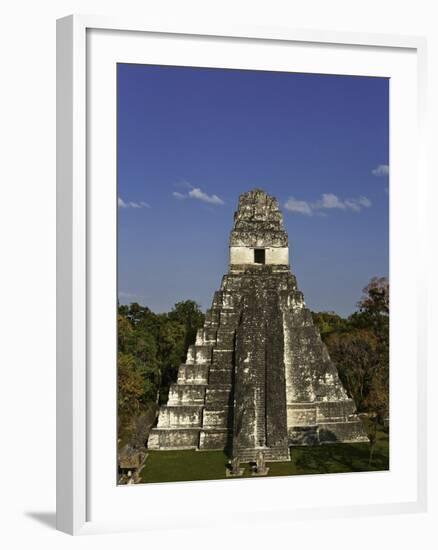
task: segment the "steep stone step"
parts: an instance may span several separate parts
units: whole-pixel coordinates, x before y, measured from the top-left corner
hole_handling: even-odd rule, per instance
[[[313,403],[304,404],[287,404],[287,422],[289,426],[299,426],[301,425],[306,426],[311,426],[317,424],[317,406]]]
[[[346,401],[340,401],[332,402],[328,401],[319,403],[317,407],[317,422],[320,423],[327,422],[346,421],[349,417],[355,413],[356,407],[354,403],[351,399]]]
[[[184,364],[179,366],[178,375],[177,383],[183,385],[191,385],[189,384],[198,385],[206,385],[208,381],[209,364]]]
[[[228,349],[220,349],[214,348],[212,354],[212,367],[221,369],[226,368],[233,368],[234,351],[232,348]]]
[[[209,328],[205,327],[199,329],[198,328],[195,345],[206,345],[215,346],[217,342],[217,328]]]
[[[215,385],[211,384],[206,387],[205,398],[205,404],[219,404],[228,405],[230,401],[232,388],[230,384],[219,384]]]
[[[159,429],[155,428],[150,431],[147,445],[148,449],[155,450],[161,450],[194,449],[198,448],[199,442],[199,438],[200,428],[189,428],[177,429],[173,428],[169,429]]]
[[[235,330],[225,327],[220,326],[217,331],[216,338],[216,342],[215,349],[220,351],[225,350],[229,350],[234,348],[235,334]]]
[[[220,313],[221,309],[217,307],[213,307],[209,309],[208,309],[206,313],[205,322],[205,326],[211,328],[218,327],[219,323]]]
[[[203,405],[205,401],[206,386],[200,384],[196,385],[190,384],[189,385],[183,384],[172,384],[169,389],[168,406],[183,405]]]
[[[233,309],[226,310],[222,309],[220,313],[219,322],[219,326],[222,328],[235,329],[238,323],[239,319],[240,312]]]
[[[208,344],[200,345],[195,345],[197,344],[189,346],[187,354],[186,364],[206,364],[211,363],[212,357],[212,345],[206,345]]]
[[[199,439],[199,450],[222,450],[229,446],[232,436],[232,432],[226,429],[202,428],[200,432]]]
[[[161,407],[158,422],[157,428],[194,428],[201,427],[202,423],[202,416],[203,406],[189,406],[185,405],[181,406],[171,406],[167,405]]]
[[[222,289],[214,293],[213,302],[213,307],[218,309],[225,310],[233,310],[235,306],[235,299],[234,293],[227,291],[229,290]]]
[[[204,407],[203,413],[202,424],[202,428],[220,428],[224,429],[228,428],[229,420],[229,410],[228,406],[220,405],[209,404]]]
[[[219,368],[211,367],[209,371],[208,381],[210,385],[231,385],[233,378],[233,370],[231,366],[228,368]]]

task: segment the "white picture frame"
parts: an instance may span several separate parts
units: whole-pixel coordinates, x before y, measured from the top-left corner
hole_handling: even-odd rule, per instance
[[[419,225],[412,228],[411,247],[417,242],[418,264],[411,273],[418,281],[417,291],[409,307],[415,313],[424,312],[426,302],[424,237],[426,229],[425,211],[425,146],[423,140],[425,113],[425,66],[426,46],[424,38],[414,37],[268,28],[177,28],[169,27],[153,28],[141,22],[103,17],[74,15],[58,20],[57,29],[57,528],[71,534],[79,534],[120,530],[162,528],[167,524],[179,525],[185,522],[169,504],[165,522],[156,517],[128,519],[103,511],[96,520],[90,515],[93,453],[90,437],[90,414],[95,396],[92,390],[90,367],[93,355],[90,349],[93,322],[90,317],[90,305],[95,287],[90,272],[90,255],[96,248],[89,242],[95,212],[91,206],[89,185],[92,148],[89,139],[90,49],[89,32],[95,30],[115,35],[135,32],[137,36],[172,37],[184,40],[215,39],[239,49],[239,43],[255,41],[272,46],[292,44],[366,48],[377,56],[389,50],[399,52],[408,51],[415,56],[415,81],[410,82],[418,100],[418,109],[412,123],[419,127],[413,138],[417,147],[408,174],[414,178],[413,192],[417,206],[416,215]],[[328,506],[322,501],[310,506],[299,507],[280,502],[278,506],[234,514],[233,521],[284,518],[323,517],[422,511],[426,509],[426,351],[424,316],[418,315],[416,325],[417,339],[410,352],[415,355],[415,426],[415,452],[412,461],[415,466],[415,486],[411,491],[414,496],[399,501],[387,499],[344,505]],[[197,483],[191,498],[195,500],[206,486],[222,500],[230,493],[230,485],[206,481]],[[152,489],[156,498],[160,491],[168,501],[180,498],[173,484],[157,485]],[[282,479],[280,486],[276,480],[269,486],[263,479],[263,489],[272,495],[289,481]],[[126,487],[119,490],[126,505],[128,491],[140,492],[138,487]],[[251,487],[243,484],[237,490],[248,491],[247,496],[251,499]],[[209,524],[206,516],[194,520],[201,526]],[[396,202],[403,213],[406,196]],[[390,190],[397,198],[399,190]]]

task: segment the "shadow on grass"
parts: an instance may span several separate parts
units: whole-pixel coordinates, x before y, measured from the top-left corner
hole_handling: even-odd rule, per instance
[[[366,443],[348,444],[326,445],[309,449],[298,448],[292,450],[292,459],[295,464],[297,474],[307,474],[369,471],[386,470],[389,468],[389,454],[388,449],[384,449],[382,445],[374,450],[373,457],[370,462],[370,444]]]

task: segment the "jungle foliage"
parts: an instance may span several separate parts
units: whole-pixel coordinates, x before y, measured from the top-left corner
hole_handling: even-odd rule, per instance
[[[176,304],[169,313],[155,314],[147,307],[134,303],[128,305],[119,305],[118,312],[118,415],[119,435],[124,442],[133,436],[132,432],[135,428],[135,420],[142,415],[155,410],[161,404],[166,402],[170,384],[176,380],[179,365],[184,362],[188,347],[195,341],[197,329],[203,326],[204,316],[199,307],[194,301],[188,300]]]
[[[314,321],[320,330],[321,336],[327,347],[331,357],[337,366],[340,377],[350,397],[354,399],[359,412],[363,412],[383,423],[388,414],[389,402],[389,288],[388,279],[374,277],[363,290],[363,295],[357,305],[359,310],[345,319],[334,313],[312,313]]]

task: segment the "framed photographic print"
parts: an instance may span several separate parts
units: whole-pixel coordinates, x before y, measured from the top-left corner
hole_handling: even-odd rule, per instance
[[[58,21],[58,371],[57,443],[58,529],[71,533],[212,524],[216,522],[423,510],[426,497],[424,316],[424,170],[422,134],[424,115],[424,41],[417,38],[270,29],[152,29],[137,23],[93,17],[72,16]]]

